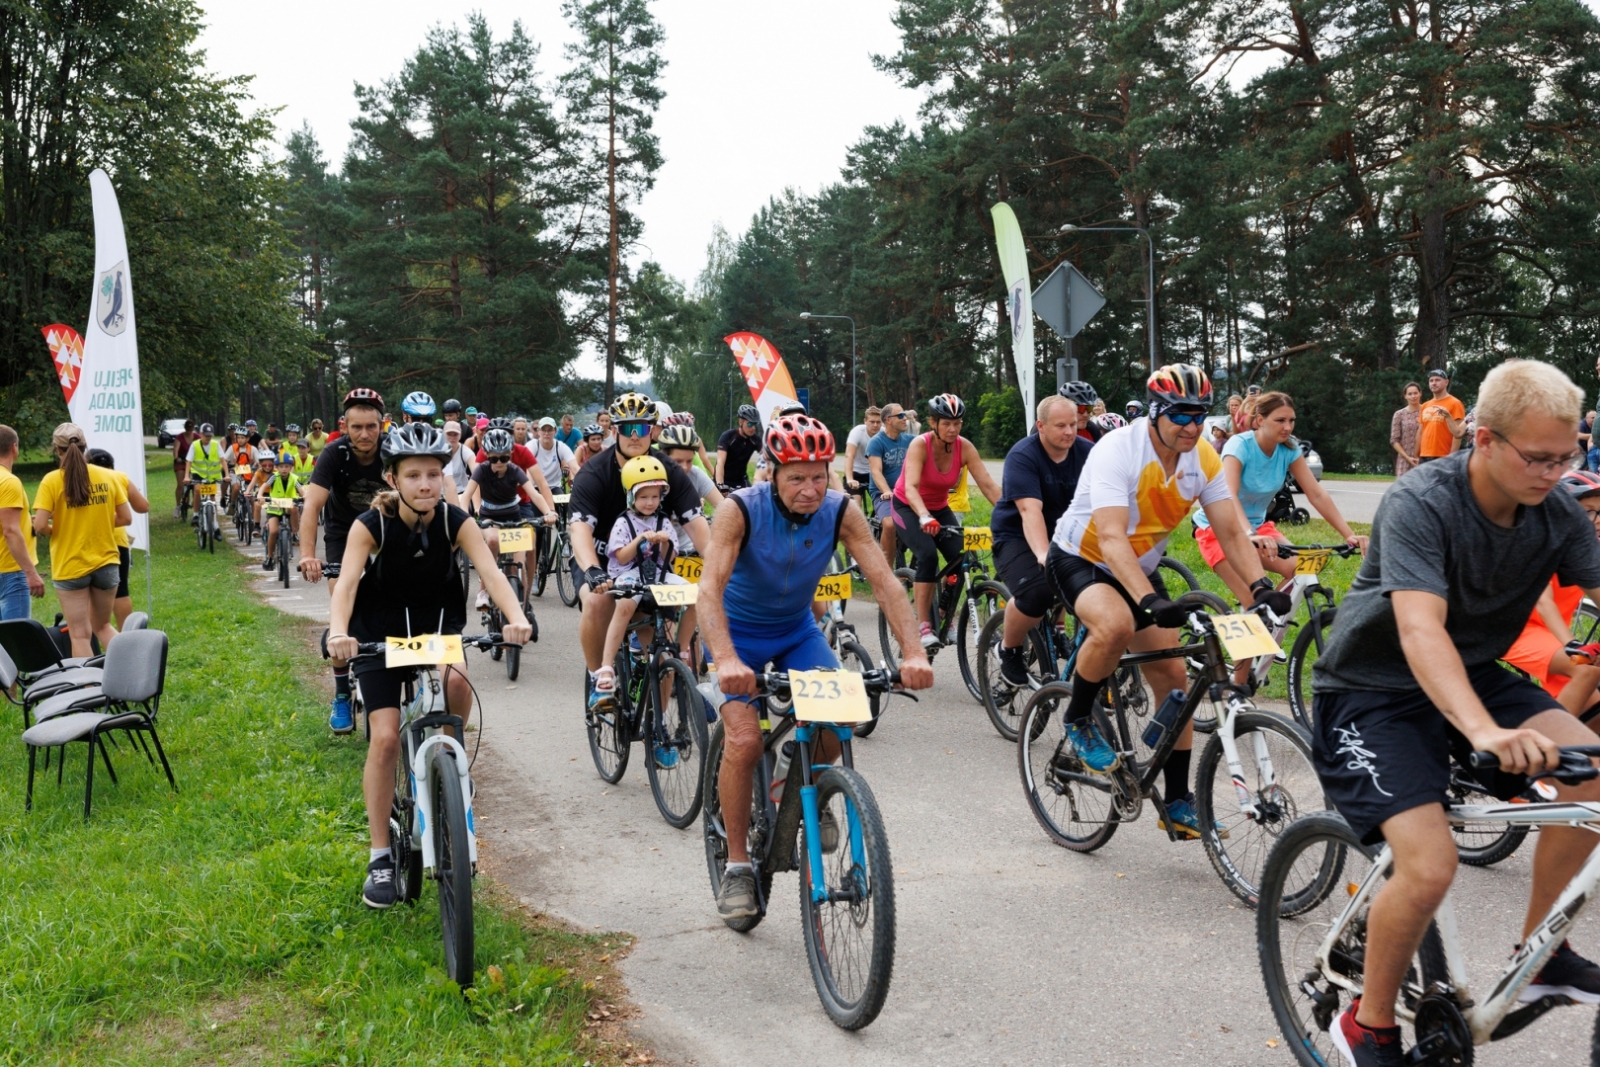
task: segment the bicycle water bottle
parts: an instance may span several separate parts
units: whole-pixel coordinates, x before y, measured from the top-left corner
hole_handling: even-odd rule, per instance
[[[789,740],[782,745],[777,756],[773,769],[772,782],[769,793],[770,798],[774,804],[780,803],[785,789],[787,775],[796,747],[795,741]]]
[[[1183,709],[1186,695],[1183,690],[1172,689],[1141,736],[1147,748],[1157,749],[1179,719]]]

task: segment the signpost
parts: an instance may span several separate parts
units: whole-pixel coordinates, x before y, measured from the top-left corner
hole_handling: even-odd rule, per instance
[[[1069,262],[1062,262],[1032,294],[1033,310],[1065,341],[1065,356],[1056,362],[1058,392],[1065,382],[1078,378],[1077,361],[1072,355],[1072,340],[1105,304],[1105,297],[1090,281]]]

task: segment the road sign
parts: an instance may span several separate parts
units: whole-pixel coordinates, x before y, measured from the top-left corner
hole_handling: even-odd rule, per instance
[[[1062,262],[1034,292],[1032,297],[1034,312],[1045,320],[1060,337],[1069,340],[1077,335],[1082,329],[1105,304],[1105,297],[1086,277],[1068,262]]]
[[[804,387],[800,387],[796,389],[798,402],[805,407],[808,414],[810,411],[809,388]]]

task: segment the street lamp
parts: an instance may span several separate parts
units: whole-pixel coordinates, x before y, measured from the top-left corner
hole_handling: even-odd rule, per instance
[[[856,393],[857,371],[856,326],[854,318],[847,315],[827,315],[815,314],[808,311],[799,313],[799,318],[807,321],[819,319],[838,319],[851,322],[852,332],[852,370],[851,381],[852,403],[852,413],[851,426],[857,425],[857,400]]]
[[[1146,228],[1137,226],[1079,226],[1067,223],[1058,230],[1058,236],[1076,232],[1136,232],[1143,235],[1149,246],[1149,257],[1147,261],[1147,328],[1149,359],[1149,371],[1153,373],[1156,368],[1156,337],[1154,259],[1153,239]]]

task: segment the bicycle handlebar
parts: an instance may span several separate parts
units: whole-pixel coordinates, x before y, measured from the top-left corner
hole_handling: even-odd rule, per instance
[[[875,669],[861,673],[864,685],[869,694],[890,692],[901,684],[900,672],[896,670]],[[789,673],[785,671],[757,672],[756,677],[757,688],[764,694],[776,696],[780,699],[786,699],[790,693]]]
[[[1326,551],[1345,558],[1357,553],[1358,549],[1348,544],[1330,545],[1301,545],[1287,544],[1280,542],[1278,546],[1278,558],[1286,559],[1309,553]]]
[[[478,635],[461,635],[462,648],[476,648],[482,651],[487,651],[495,647],[521,647],[504,642],[502,633],[489,633]],[[387,642],[358,642],[358,658],[387,653]],[[321,639],[321,649],[324,659],[330,658],[328,650],[328,631],[324,629]]]
[[[1579,746],[1563,746],[1559,749],[1561,758],[1557,768],[1529,777],[1536,778],[1552,778],[1563,784],[1573,785],[1600,777],[1600,770],[1591,761],[1591,757],[1600,757],[1600,745],[1583,745]],[[1500,767],[1499,759],[1494,753],[1485,751],[1473,751],[1466,761],[1471,770],[1494,770]]]
[[[525,528],[533,528],[544,525],[556,525],[559,521],[559,516],[553,513],[548,515],[540,515],[532,519],[520,519],[510,522],[502,522],[481,518],[476,520],[480,528],[506,529]]]

